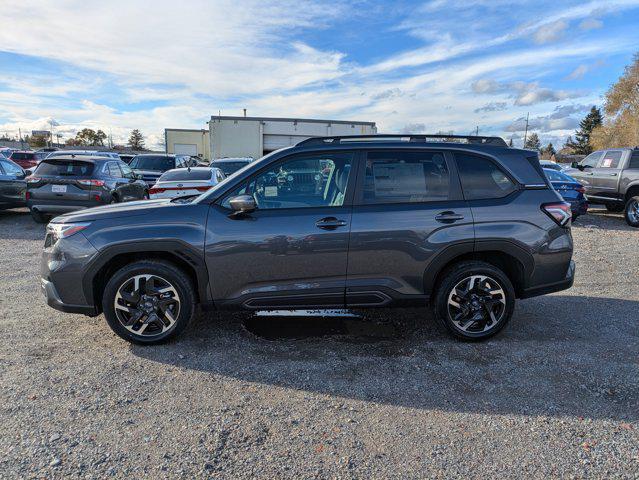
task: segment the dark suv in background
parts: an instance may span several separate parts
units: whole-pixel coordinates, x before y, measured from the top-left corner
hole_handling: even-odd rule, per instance
[[[129,165],[137,175],[138,174],[145,181],[148,187],[153,186],[161,175],[166,171],[179,168],[185,168],[192,166],[190,157],[181,155],[145,154],[141,154],[135,156],[129,163]]]
[[[437,317],[454,336],[468,340],[484,339],[500,331],[512,316],[515,300],[570,288],[574,275],[570,204],[565,204],[544,175],[536,152],[509,148],[501,138],[412,135],[369,137],[316,137],[270,154],[232,175],[204,194],[190,199],[148,201],[143,204],[107,206],[61,216],[48,226],[42,262],[42,288],[49,305],[60,310],[93,316],[103,312],[114,333],[130,341],[151,344],[171,338],[185,328],[197,308],[289,309],[312,308],[353,308],[432,304]]]
[[[31,176],[27,177],[27,186],[26,201],[34,220],[39,223],[44,223],[53,215],[101,205],[149,198],[147,186],[131,169],[125,162],[111,158],[83,155],[61,155],[60,157],[52,156],[42,161]]]

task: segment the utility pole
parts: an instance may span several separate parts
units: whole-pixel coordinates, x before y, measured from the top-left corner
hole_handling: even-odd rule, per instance
[[[24,150],[24,144],[21,133],[21,129],[19,127],[19,139],[21,146],[21,150]]]
[[[479,126],[476,126],[476,131],[475,136],[478,136],[479,128]]]
[[[527,132],[529,124],[529,112],[527,112],[526,123],[525,128],[525,132],[523,148],[525,148],[526,143],[527,139]]]

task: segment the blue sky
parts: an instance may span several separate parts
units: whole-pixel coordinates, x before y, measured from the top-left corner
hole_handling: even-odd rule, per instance
[[[452,132],[465,135],[479,126],[480,133],[501,135],[520,143],[526,114],[544,142],[562,144],[591,106],[602,104],[602,96],[639,49],[639,0],[579,1],[418,1],[220,0],[144,2],[117,0],[106,2],[66,0],[56,1],[4,0],[0,42],[0,133],[45,129],[53,120],[56,131],[67,137],[82,127],[101,128],[123,142],[131,128],[141,128],[151,146],[161,144],[163,128],[203,128],[211,114],[240,115],[244,107],[253,116],[304,117],[376,121],[380,132]]]

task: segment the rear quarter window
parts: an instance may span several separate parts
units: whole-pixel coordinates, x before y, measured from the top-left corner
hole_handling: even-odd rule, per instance
[[[639,150],[634,150],[632,153],[629,163],[627,168],[632,169],[639,169]]]
[[[501,198],[506,196],[518,189],[516,185],[494,162],[487,158],[476,155],[464,153],[455,153],[455,157],[462,185],[464,196],[467,200],[475,200]]]

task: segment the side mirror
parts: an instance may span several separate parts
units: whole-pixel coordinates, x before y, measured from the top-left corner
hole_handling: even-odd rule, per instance
[[[254,197],[250,195],[241,195],[233,197],[229,200],[229,204],[236,214],[243,214],[250,213],[256,210],[257,206]]]
[[[575,161],[571,162],[571,168],[579,168],[579,162]]]

